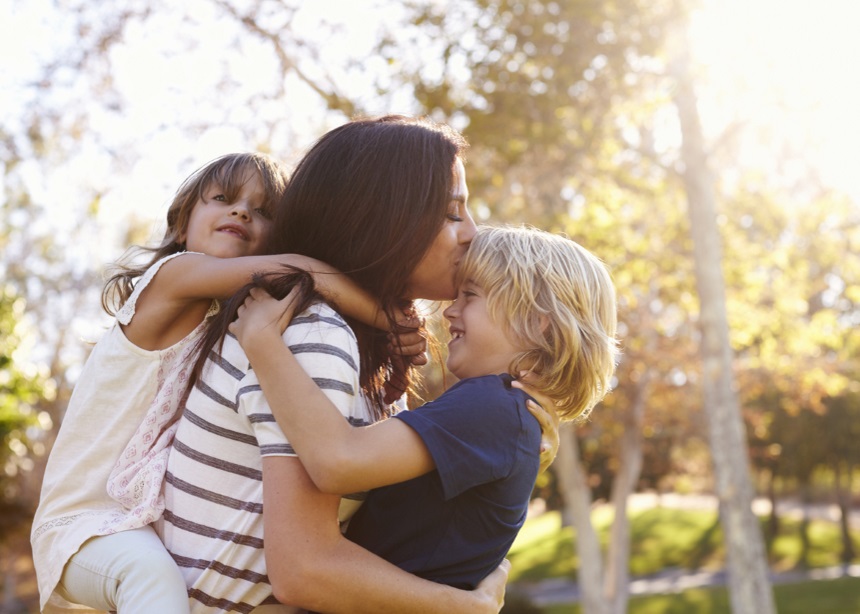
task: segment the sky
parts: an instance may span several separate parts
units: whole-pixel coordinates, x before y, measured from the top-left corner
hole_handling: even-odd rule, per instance
[[[809,147],[805,152],[829,184],[851,195],[860,206],[860,184],[852,161],[860,138],[860,81],[856,64],[860,56],[860,39],[855,32],[860,21],[860,3],[852,0],[708,0],[693,21],[692,34],[698,64],[710,85],[711,104],[702,109],[703,121],[713,126],[723,125],[729,109],[739,108],[740,114],[752,121],[778,117],[783,135],[799,135]],[[751,154],[750,166],[754,166],[772,152],[765,147]]]
[[[152,225],[155,233],[174,189],[190,171],[223,152],[252,149],[264,138],[272,141],[273,153],[285,156],[301,150],[335,121],[323,112],[317,98],[293,78],[288,83],[288,109],[278,102],[251,109],[239,102],[256,92],[273,93],[274,59],[262,43],[245,36],[237,52],[223,52],[235,40],[235,26],[208,0],[189,0],[194,22],[181,21],[173,11],[158,11],[142,25],[132,25],[112,54],[114,85],[125,101],[121,113],[102,112],[93,104],[91,129],[98,135],[71,161],[41,176],[33,169],[33,194],[55,212],[48,223],[69,227],[74,211],[71,194],[90,185],[102,190],[99,219],[107,234],[105,259],[116,257],[123,228],[130,218]],[[860,3],[853,0],[702,0],[700,10],[693,15],[691,34],[696,69],[701,76],[699,94],[705,131],[714,139],[730,122],[780,118],[781,130],[744,149],[749,166],[765,165],[784,139],[804,143],[804,155],[816,165],[827,182],[860,201],[860,191],[851,162],[860,131],[856,116],[860,103],[860,81],[852,64],[860,55],[860,41],[852,30],[860,20]],[[0,71],[0,116],[14,128],[14,119],[28,103],[26,84],[59,46],[74,44],[76,34],[60,10],[66,4],[55,0],[0,0],[0,31],[0,57],[6,58]],[[348,92],[369,92],[369,80],[361,72],[342,70],[347,58],[364,58],[367,72],[385,68],[369,55],[381,25],[396,18],[398,3],[381,0],[316,0],[302,3],[293,23],[295,30],[319,44],[320,62]],[[264,134],[248,134],[238,127],[253,119],[290,117],[289,126]],[[73,75],[66,93],[72,100],[91,86],[98,75]],[[114,158],[128,146],[135,150],[119,182]],[[176,126],[197,121],[217,124],[191,136]],[[219,87],[225,64],[231,81],[227,89]],[[322,18],[336,25],[335,35],[319,26]],[[378,112],[407,110],[402,99],[399,108],[377,108]]]

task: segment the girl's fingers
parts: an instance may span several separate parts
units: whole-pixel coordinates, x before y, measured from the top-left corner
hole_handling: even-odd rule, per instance
[[[390,353],[401,356],[411,356],[423,353],[426,349],[426,340],[409,345],[405,344],[389,343],[388,346]]]
[[[429,361],[427,354],[423,352],[418,354],[413,355],[410,359],[410,361],[413,366],[421,366],[426,365]]]

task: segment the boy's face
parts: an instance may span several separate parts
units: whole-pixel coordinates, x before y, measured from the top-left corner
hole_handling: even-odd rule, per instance
[[[467,280],[459,287],[456,301],[443,312],[450,323],[451,340],[448,345],[449,350],[447,365],[450,371],[460,379],[495,374],[507,373],[509,366],[516,355],[524,350],[510,339],[502,327],[491,321],[487,308],[486,293],[473,282]]]

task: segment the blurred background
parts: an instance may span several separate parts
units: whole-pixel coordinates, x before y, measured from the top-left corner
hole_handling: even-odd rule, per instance
[[[617,285],[622,353],[614,389],[586,423],[563,429],[560,456],[538,483],[529,520],[511,553],[512,571],[506,612],[769,612],[860,612],[860,521],[852,508],[860,503],[860,176],[855,168],[860,131],[859,37],[860,6],[852,0],[224,0],[85,2],[81,0],[0,0],[0,562],[0,613],[37,611],[28,537],[44,465],[87,352],[110,323],[99,306],[103,270],[133,243],[151,243],[163,233],[162,219],[176,186],[193,170],[222,153],[260,149],[293,163],[322,133],[356,116],[395,112],[430,116],[462,130],[471,144],[466,166],[477,221],[526,223],[569,235],[608,262]],[[775,584],[773,604],[769,587],[744,593],[744,581],[764,575]],[[438,364],[427,373],[428,397],[444,386]]]

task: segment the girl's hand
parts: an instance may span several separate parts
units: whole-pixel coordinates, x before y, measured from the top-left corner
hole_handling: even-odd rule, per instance
[[[253,288],[237,312],[237,319],[229,325],[228,330],[235,335],[246,353],[253,344],[270,336],[276,336],[280,338],[294,316],[295,300],[298,294],[298,287],[294,287],[285,298],[279,301],[260,288]]]
[[[556,411],[544,409],[554,407],[554,402],[533,386],[535,378],[534,373],[530,372],[520,372],[520,377],[512,383],[512,386],[522,390],[539,401],[540,406],[531,400],[527,400],[527,408],[538,421],[541,427],[542,433],[540,452],[540,473],[546,471],[552,463],[557,455],[559,444],[559,426],[560,420]]]
[[[504,605],[505,587],[510,569],[511,563],[505,558],[500,565],[488,576],[477,585],[474,590],[477,596],[480,596],[483,604],[486,604],[486,608],[481,608],[482,611],[498,613]]]
[[[407,374],[410,367],[425,365],[428,361],[425,352],[427,346],[425,320],[411,312],[407,312],[402,319],[398,320],[396,331],[388,334],[388,349],[392,356],[390,373],[384,384],[384,401],[389,404],[394,402],[403,395],[408,386],[408,379]]]
[[[388,349],[391,354],[406,359],[406,363],[416,366],[421,366],[428,362],[426,354],[427,342],[427,332],[425,326],[425,319],[410,311],[404,314],[403,318],[397,319],[396,330],[388,334]]]

